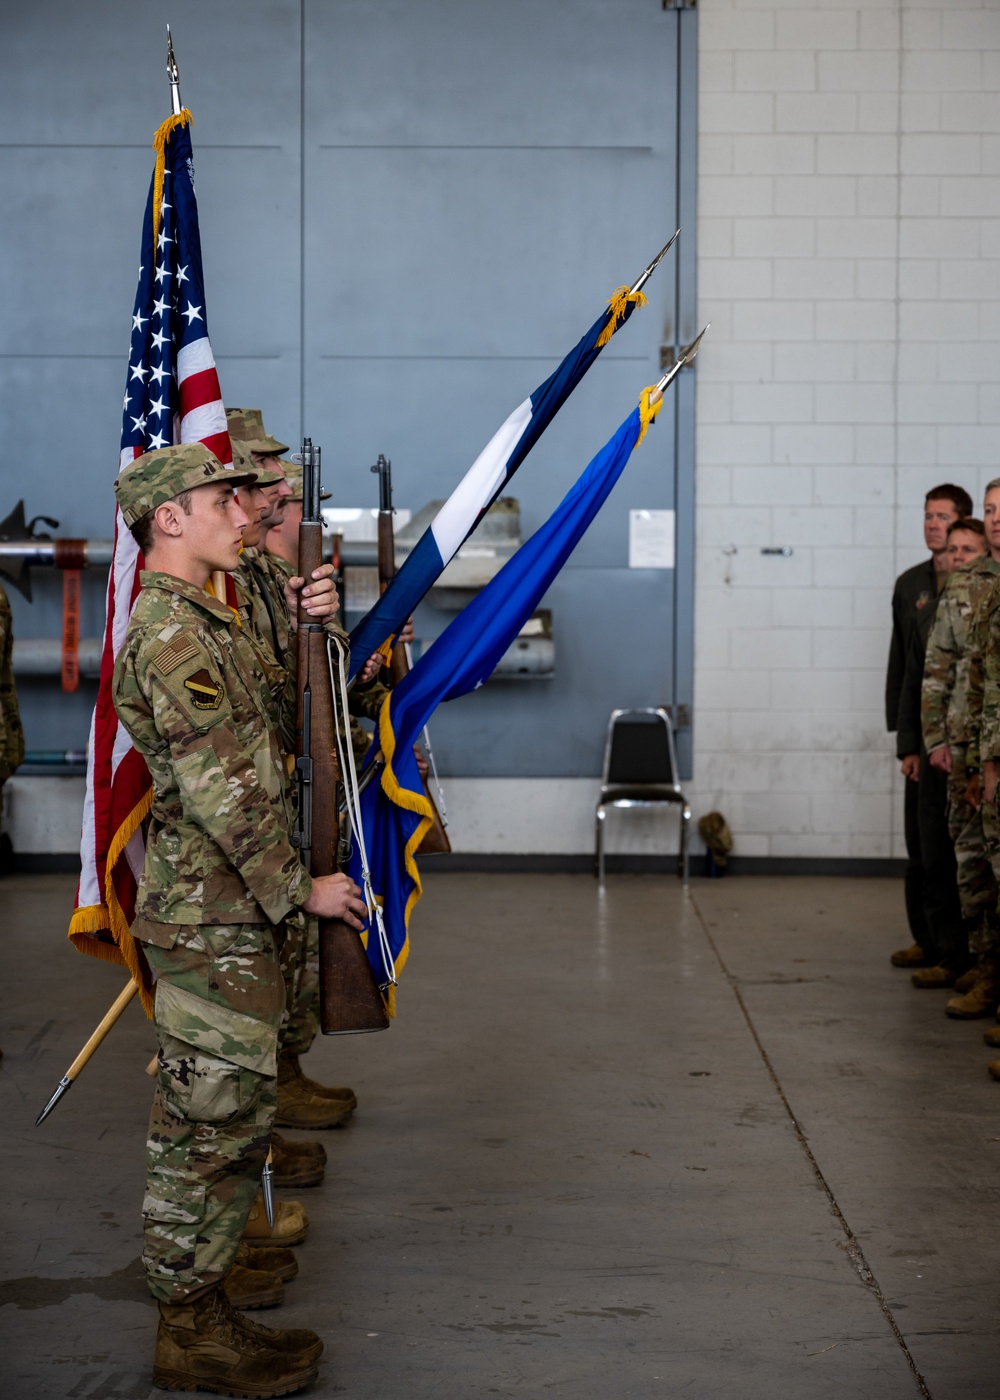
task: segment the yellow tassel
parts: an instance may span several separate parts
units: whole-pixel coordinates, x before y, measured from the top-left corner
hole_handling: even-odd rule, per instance
[[[647,386],[641,393],[639,404],[641,427],[635,446],[637,447],[643,440],[650,424],[654,421],[662,406],[664,400],[661,392],[655,403],[650,404],[650,396],[656,386]]]
[[[608,320],[596,343],[598,349],[604,348],[610,341],[624,318],[627,307],[630,302],[638,309],[647,304],[647,298],[641,290],[632,295],[627,286],[621,285],[613,294],[608,303]]]
[[[153,147],[156,152],[156,159],[154,171],[153,206],[153,235],[154,251],[159,234],[163,193],[166,145],[172,132],[179,127],[193,122],[192,113],[184,107],[181,112],[170,116],[160,125],[154,136]]]
[[[392,761],[395,751],[395,738],[389,712],[391,696],[387,696],[380,710],[379,719],[379,738],[385,764],[381,781],[382,790],[395,805],[418,814],[421,819],[406,845],[404,853],[404,866],[413,883],[404,913],[405,936],[404,945],[394,960],[397,973],[405,966],[409,952],[409,925],[411,914],[422,894],[422,886],[414,855],[434,819],[433,810],[425,794],[402,789],[392,769]],[[386,998],[387,1009],[390,1015],[394,1015],[395,999],[393,994]]]
[[[110,846],[106,864],[105,888],[110,929],[121,955],[121,960],[127,968],[138,987],[140,999],[148,1017],[153,1018],[153,991],[148,982],[148,969],[131,933],[123,911],[118,900],[112,877],[116,863],[122,856],[129,841],[150,811],[154,799],[151,787],[129,814],[116,833]]]
[[[389,664],[393,647],[393,639],[390,637],[377,649],[377,653],[382,655],[385,659],[386,664]]]

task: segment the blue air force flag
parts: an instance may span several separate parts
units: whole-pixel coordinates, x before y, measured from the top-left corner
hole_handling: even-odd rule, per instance
[[[624,286],[617,290],[600,316],[547,380],[511,413],[480,454],[407,557],[379,601],[351,631],[351,673],[352,678],[368,657],[394,637],[494,501],[618,328],[628,320],[636,306],[647,302],[641,290],[632,293]]]
[[[382,906],[389,946],[398,971],[408,956],[408,918],[422,891],[414,854],[433,819],[413,756],[413,746],[438,703],[476,690],[489,677],[599,511],[662,404],[662,397],[650,406],[651,389],[645,389],[639,405],[594,458],[547,521],[433,643],[383,703],[369,763],[380,747],[384,765],[379,783],[369,783],[361,798],[365,844],[370,856],[373,890]],[[382,966],[377,937],[366,944],[379,985],[386,982],[389,970]],[[356,849],[351,864],[351,876],[360,883],[360,860]]]

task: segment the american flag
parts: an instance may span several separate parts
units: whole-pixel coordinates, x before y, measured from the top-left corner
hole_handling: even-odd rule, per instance
[[[232,460],[223,402],[208,334],[188,111],[166,121],[156,135],[157,160],[146,204],[123,409],[119,472],[143,452],[180,442],[201,441],[226,464]],[[113,703],[111,685],[114,665],[140,585],[141,555],[117,510],[98,698],[92,722],[81,849],[82,870],[69,936],[80,951],[142,971],[129,932],[144,855],[141,824],[151,802],[151,783],[146,765],[119,724]]]

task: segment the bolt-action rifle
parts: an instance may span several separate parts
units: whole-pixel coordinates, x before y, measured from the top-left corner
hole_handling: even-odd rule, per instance
[[[379,478],[378,549],[378,565],[380,593],[384,593],[395,574],[391,469],[391,463],[380,453],[377,463],[370,468]],[[423,779],[424,792],[433,813],[433,823],[425,833],[416,853],[424,855],[450,853],[451,847],[439,810],[431,794],[427,780]],[[410,668],[405,644],[397,642],[392,648],[390,662],[392,684],[396,685],[408,672]]]
[[[295,843],[310,874],[321,876],[336,873],[339,835],[337,783],[341,780],[337,758],[336,721],[327,636],[323,625],[310,619],[299,598],[297,648],[296,771],[298,803]],[[321,1028],[324,1034],[358,1033],[386,1029],[390,1022],[359,933],[342,919],[319,919]],[[298,573],[308,580],[322,563],[322,525],[320,511],[320,449],[307,437],[302,447],[303,511],[299,532]]]

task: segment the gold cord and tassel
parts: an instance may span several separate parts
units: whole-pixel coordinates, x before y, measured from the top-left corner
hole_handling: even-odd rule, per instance
[[[648,304],[646,296],[641,290],[632,295],[627,285],[621,285],[613,294],[608,302],[608,320],[596,342],[596,347],[601,350],[608,344],[624,319],[629,302],[633,303],[636,308],[640,308]]]

